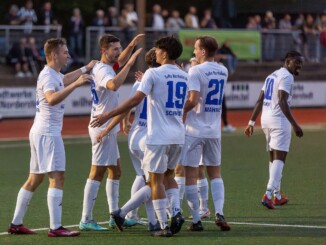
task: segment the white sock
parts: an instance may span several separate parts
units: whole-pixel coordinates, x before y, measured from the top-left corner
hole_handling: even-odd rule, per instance
[[[49,210],[50,222],[50,229],[56,229],[62,226],[61,222],[62,214],[62,204],[63,194],[63,190],[58,189],[54,188],[49,188],[48,190],[47,197],[47,201]]]
[[[222,215],[223,215],[224,199],[224,186],[223,179],[221,178],[216,178],[211,180],[211,191],[214,205],[215,209],[215,214],[218,213]]]
[[[178,185],[179,192],[180,206],[182,206],[182,202],[184,197],[185,191],[185,177],[176,177],[174,178],[176,182]]]
[[[137,191],[121,209],[120,215],[121,217],[125,217],[128,212],[130,212],[130,211],[140,207],[140,205],[150,199],[151,199],[151,190],[149,186],[145,186],[138,191]]]
[[[109,207],[109,212],[111,213],[119,209],[118,205],[119,199],[119,180],[107,179],[106,185],[106,189],[107,199]]]
[[[207,178],[205,178],[203,179],[197,180],[197,185],[199,198],[200,206],[200,210],[208,210],[208,183]]]
[[[152,224],[153,225],[154,225],[158,222],[157,221],[155,214],[155,211],[152,200],[151,198],[145,202],[145,206],[148,220],[148,222]]]
[[[92,221],[93,219],[92,213],[95,203],[98,193],[98,192],[101,182],[95,180],[87,179],[86,184],[84,190],[83,209],[82,213],[82,217],[81,221],[84,223],[86,223]]]
[[[133,183],[131,190],[131,197],[132,199],[133,195],[143,187],[145,186],[145,181],[143,177],[144,176],[136,176],[136,177]],[[133,218],[137,217],[138,212],[138,208],[135,208],[127,214],[128,219],[129,218]]]
[[[284,166],[284,162],[280,160],[274,160],[271,167],[270,172],[270,177],[268,182],[267,187],[268,192],[272,192],[276,189],[277,189],[280,184],[282,176],[282,171]]]
[[[152,200],[155,211],[157,216],[160,223],[161,229],[165,229],[166,226],[168,226],[168,221],[166,211],[167,203],[167,199],[165,198],[163,199]]]
[[[190,209],[193,219],[193,223],[197,223],[200,219],[199,211],[199,207],[198,190],[197,185],[186,185],[185,188],[185,193],[188,205]]]
[[[180,208],[179,194],[179,190],[175,188],[170,188],[172,189],[167,189],[166,192],[167,197],[170,204],[170,205],[172,212],[172,217],[173,217],[178,213],[181,211]]]
[[[32,199],[33,193],[34,192],[31,192],[22,188],[21,188],[19,192],[18,193],[14,215],[12,222],[12,224],[16,225],[20,225],[23,224],[23,219],[25,215],[31,199]]]

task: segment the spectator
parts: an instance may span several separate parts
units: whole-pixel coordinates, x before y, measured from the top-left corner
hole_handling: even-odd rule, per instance
[[[272,12],[270,11],[266,11],[262,24],[262,28],[265,32],[263,34],[263,40],[264,44],[263,46],[264,48],[265,60],[271,61],[274,57],[275,41],[275,34],[268,32],[276,28],[276,24],[275,19]]]
[[[180,14],[178,10],[174,9],[173,11],[172,9],[171,17],[168,18],[166,25],[167,28],[172,30],[175,31],[179,30],[180,29],[185,27],[185,25],[184,21],[180,18]]]
[[[37,75],[38,72],[43,69],[45,62],[45,58],[46,57],[42,56],[40,48],[38,47],[36,43],[36,39],[33,37],[29,37],[28,40],[27,44],[29,49],[30,55],[32,57],[32,61],[33,61],[31,65],[33,72],[33,74]]]
[[[129,22],[127,17],[128,13],[126,9],[122,9],[120,15],[118,19],[118,26],[123,29],[125,36],[124,40],[121,40],[123,46],[127,45],[132,39],[133,37],[134,28],[134,24],[130,22]]]
[[[235,72],[237,64],[237,56],[232,50],[230,46],[230,40],[226,39],[222,46],[218,51],[218,56],[222,62],[223,63],[225,63],[226,67],[227,67],[230,74],[231,75]]]
[[[294,23],[293,28],[294,31],[293,32],[295,47],[296,51],[301,52],[299,53],[304,53],[304,48],[306,44],[307,40],[303,30],[303,26],[305,18],[303,14],[299,14],[297,18]]]
[[[39,24],[42,25],[50,26],[51,25],[56,25],[58,24],[58,20],[56,18],[52,9],[52,5],[50,1],[46,1],[45,3],[44,1],[43,7],[40,12],[39,15]]]
[[[83,52],[82,53],[84,30],[85,26],[84,21],[81,15],[81,12],[79,8],[74,8],[73,10],[73,14],[70,19],[69,28],[70,29],[69,34],[69,51],[73,58],[80,57],[82,56]]]
[[[306,42],[304,45],[304,53],[305,59],[309,62],[318,62],[316,53],[315,48],[317,44],[316,42],[317,40],[317,36],[316,36],[318,28],[312,15],[310,14],[308,14],[303,25],[303,29],[306,40]],[[309,47],[314,47],[314,53],[312,52],[310,52]]]
[[[96,14],[92,21],[92,26],[104,26],[105,22],[105,14],[103,10],[102,9],[98,9],[96,12]]]
[[[153,11],[151,19],[151,27],[156,30],[164,30],[165,26],[165,23],[163,18],[161,14],[161,10],[162,10],[160,5],[158,4],[154,4],[153,7],[152,11]]]
[[[254,19],[256,23],[256,30],[261,30],[262,26],[261,25],[261,16],[257,14],[257,15],[254,16]]]
[[[36,23],[38,19],[35,11],[33,8],[33,1],[31,0],[27,0],[25,3],[25,7],[23,7],[19,10],[18,15],[20,16],[21,24],[22,24],[26,27],[25,28],[24,32],[29,34],[30,33],[32,32],[33,23],[34,24]]]
[[[16,4],[12,4],[10,7],[9,11],[5,16],[5,23],[11,25],[20,25],[21,22],[20,17],[18,14],[19,10],[18,6]]]
[[[127,12],[127,19],[128,25],[133,27],[136,28],[138,24],[138,16],[134,9],[134,4],[130,3],[125,4],[125,7],[124,7]]]
[[[118,17],[119,19],[117,8],[113,6],[110,6],[108,9],[107,15],[105,17],[105,24],[106,26],[110,26],[114,27],[118,26]]]
[[[216,29],[218,28],[215,21],[212,17],[212,13],[210,9],[206,9],[204,12],[204,15],[200,23],[200,27],[203,28]]]
[[[280,30],[284,30],[288,31],[292,30],[291,16],[289,14],[285,14],[281,20],[279,22],[279,28]]]
[[[31,53],[27,46],[27,41],[25,37],[24,37],[20,39],[19,43],[14,43],[7,56],[7,64],[13,66],[15,70],[16,75],[15,76],[20,78],[27,77],[31,77],[32,75],[29,65],[29,60],[31,57]]]
[[[320,32],[320,41],[323,47],[325,48],[326,46],[326,13],[323,13],[320,17],[320,22],[319,20],[318,28]]]
[[[187,28],[198,29],[199,27],[199,22],[197,14],[196,16],[197,11],[196,7],[190,5],[189,10],[185,17],[185,25]]]
[[[253,16],[249,16],[248,19],[246,26],[246,29],[251,30],[256,30],[256,22],[254,17]]]

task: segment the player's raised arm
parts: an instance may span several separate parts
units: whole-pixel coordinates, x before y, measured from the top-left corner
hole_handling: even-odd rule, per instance
[[[118,59],[119,67],[120,67],[124,66],[129,59],[131,55],[133,50],[137,45],[139,43],[144,39],[145,34],[138,34],[129,44],[123,51],[120,55]]]
[[[98,60],[92,60],[85,66],[81,67],[81,68],[66,74],[65,75],[63,79],[64,85],[66,86],[70,84],[76,80],[82,75],[82,74],[87,73],[93,68],[95,64],[99,62]]]

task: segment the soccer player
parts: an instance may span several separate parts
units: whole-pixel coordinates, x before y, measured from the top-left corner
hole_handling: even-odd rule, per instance
[[[121,114],[113,118],[106,128],[97,135],[97,140],[100,142],[105,135],[107,135],[123,118],[123,130],[128,136],[129,153],[136,173],[136,177],[131,189],[131,199],[119,210],[119,216],[124,219],[114,222],[117,224],[117,228],[121,231],[123,230],[122,226],[125,222],[124,218],[131,223],[132,221],[142,224],[137,214],[138,208],[142,203],[145,203],[149,226],[149,230],[152,231],[156,230],[157,222],[153,205],[151,199],[151,194],[150,189],[148,186],[142,190],[145,194],[136,193],[145,186],[148,173],[145,175],[142,164],[144,155],[147,130],[147,97],[143,101],[135,107],[134,119],[131,126],[129,121],[130,111],[126,117],[125,114]],[[161,66],[156,61],[155,48],[153,48],[147,52],[145,56],[145,61],[149,67],[156,67]],[[135,82],[129,97],[132,97],[140,86],[143,73],[139,71],[136,74],[136,82]]]
[[[100,185],[106,171],[108,169],[108,175],[106,183],[106,191],[108,204],[110,213],[118,209],[119,189],[119,181],[121,173],[118,147],[116,137],[120,127],[113,129],[111,133],[107,135],[103,138],[101,143],[98,143],[96,137],[108,124],[104,124],[101,128],[93,128],[89,126],[89,132],[92,144],[92,163],[89,176],[84,189],[84,193],[82,217],[79,226],[80,230],[86,231],[91,230],[104,231],[109,229],[100,226],[93,218],[92,211],[97,197]],[[105,34],[99,38],[99,45],[101,52],[101,61],[94,66],[91,74],[93,78],[91,82],[91,90],[93,97],[92,109],[91,114],[91,118],[99,114],[110,111],[118,105],[118,90],[125,80],[129,71],[142,49],[138,49],[132,56],[131,54],[135,47],[143,38],[145,34],[140,34],[135,37],[122,53],[120,41],[116,36]],[[116,76],[114,69],[124,66]],[[114,221],[110,220],[109,226],[114,228]]]
[[[199,212],[199,205],[197,183],[198,167],[201,156],[203,164],[206,166],[208,176],[210,179],[211,189],[215,210],[215,223],[224,231],[230,230],[230,227],[225,220],[223,213],[224,199],[224,186],[221,174],[221,117],[222,101],[224,90],[228,76],[228,71],[224,66],[220,65],[214,61],[214,56],[218,48],[218,44],[214,38],[207,36],[202,36],[197,38],[194,47],[194,53],[199,65],[190,68],[189,73],[189,89],[188,98],[184,107],[184,112],[186,131],[186,135],[185,144],[182,150],[181,157],[181,163],[185,167],[186,185],[185,190],[186,198],[192,214],[193,220],[192,224],[187,228],[192,231],[202,231],[203,227],[201,223]]]
[[[87,74],[82,74],[91,70],[97,61],[92,61],[87,65],[70,73],[63,75],[60,71],[66,64],[70,57],[66,43],[63,39],[48,39],[44,46],[47,64],[40,73],[37,81],[36,96],[36,113],[33,125],[29,135],[31,151],[30,170],[29,177],[18,193],[16,207],[13,219],[8,229],[8,233],[15,234],[34,234],[36,233],[23,225],[23,219],[25,215],[30,201],[35,191],[42,182],[47,173],[50,182],[47,197],[50,219],[50,229],[48,233],[48,237],[64,237],[77,236],[81,233],[77,231],[71,231],[63,227],[61,223],[63,189],[65,166],[66,161],[63,141],[61,135],[64,110],[64,100],[74,89],[91,80],[91,76]]]
[[[250,120],[244,132],[249,137],[253,135],[255,122],[260,112],[262,111],[261,120],[261,124],[267,143],[266,147],[269,154],[269,180],[267,185],[267,189],[262,199],[262,204],[269,209],[274,209],[274,205],[283,205],[288,202],[288,198],[282,195],[280,191],[280,186],[283,168],[285,163],[286,157],[289,150],[291,138],[291,125],[297,137],[303,137],[303,131],[294,118],[291,113],[290,106],[290,102],[292,98],[292,88],[294,81],[294,74],[298,76],[303,64],[303,57],[298,51],[290,51],[285,55],[283,67],[275,71],[267,77],[255,106]]]
[[[143,76],[141,84],[134,96],[110,112],[99,116],[90,125],[97,127],[110,118],[127,111],[141,102],[147,94],[147,127],[146,145],[143,162],[144,161],[145,170],[149,172],[150,184],[152,192],[152,198],[155,211],[161,226],[161,230],[152,233],[153,236],[159,236],[168,237],[180,231],[182,225],[185,221],[180,212],[180,206],[178,190],[178,186],[173,177],[173,173],[176,163],[178,162],[185,135],[184,126],[182,122],[183,107],[187,91],[188,74],[183,71],[176,65],[175,60],[182,54],[182,44],[174,37],[168,36],[155,41],[156,62],[162,65],[157,68],[148,69]],[[171,229],[169,228],[166,212],[166,194],[172,206],[172,213]]]

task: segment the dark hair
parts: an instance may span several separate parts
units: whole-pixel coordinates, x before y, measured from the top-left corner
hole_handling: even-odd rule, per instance
[[[109,47],[111,43],[120,42],[120,39],[116,37],[113,35],[107,34],[103,34],[99,39],[99,47],[102,48],[107,48]]]
[[[53,51],[57,51],[60,46],[66,45],[66,41],[64,39],[60,38],[52,38],[47,40],[44,46],[44,50],[45,54],[46,57],[50,56],[50,55]]]
[[[208,36],[200,36],[195,39],[198,40],[199,40],[199,47],[206,50],[207,52],[208,57],[214,57],[218,49],[218,44],[215,38]]]
[[[155,48],[150,49],[145,55],[145,59],[146,63],[149,67],[158,67],[161,65],[157,63],[156,60]]]
[[[282,60],[282,61],[286,61],[285,60],[298,57],[302,57],[301,53],[293,50],[291,51],[289,51]]]
[[[160,39],[155,42],[155,47],[163,50],[166,51],[170,60],[175,60],[180,57],[181,54],[183,50],[182,44],[180,42],[176,37],[172,36],[168,36]]]

